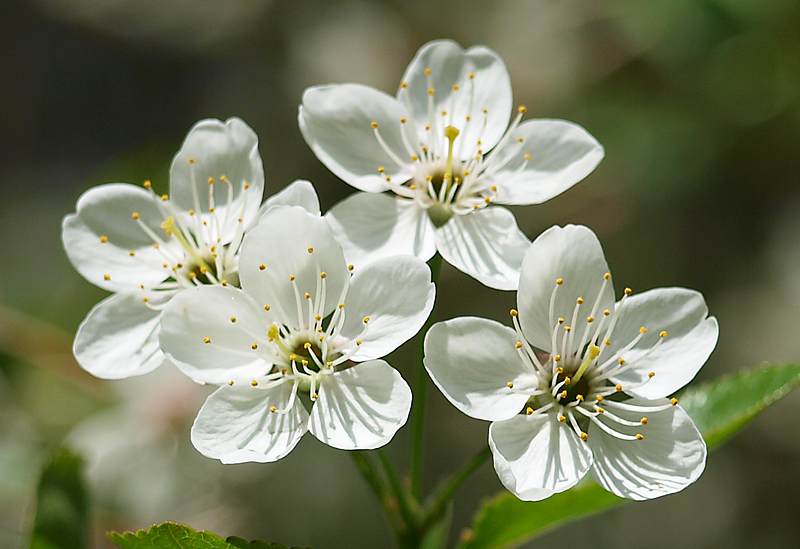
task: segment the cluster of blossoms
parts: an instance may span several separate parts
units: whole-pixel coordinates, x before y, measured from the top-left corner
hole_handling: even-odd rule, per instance
[[[168,362],[196,382],[216,386],[197,415],[190,438],[200,453],[227,463],[276,461],[289,453],[307,431],[329,446],[349,450],[377,448],[388,443],[408,419],[412,394],[399,372],[382,359],[420,331],[434,307],[435,289],[426,261],[438,252],[447,262],[492,288],[518,291],[518,308],[511,311],[513,329],[480,318],[460,318],[436,324],[426,333],[424,365],[436,385],[457,408],[472,417],[490,421],[489,442],[500,481],[521,499],[537,500],[572,487],[591,470],[599,484],[623,498],[647,499],[678,491],[697,479],[705,466],[706,444],[673,394],[694,377],[716,345],[718,328],[700,293],[675,287],[634,294],[627,288],[618,302],[600,244],[589,228],[578,226],[553,227],[530,243],[505,205],[541,204],[585,178],[603,158],[603,148],[583,128],[562,120],[523,120],[526,109],[521,105],[513,118],[510,79],[501,58],[483,46],[465,50],[449,40],[423,45],[407,69],[395,97],[355,83],[317,87],[305,91],[298,115],[299,128],[316,155],[334,174],[359,190],[322,216],[315,191],[308,181],[297,181],[262,203],[265,180],[256,135],[242,120],[203,120],[193,127],[171,164],[169,194],[157,195],[148,180],[142,187],[121,183],[96,186],[78,199],[77,211],[64,219],[63,242],[72,264],[87,280],[114,293],[91,310],[75,337],[74,354],[82,367],[99,378],[116,379],[145,374]]]

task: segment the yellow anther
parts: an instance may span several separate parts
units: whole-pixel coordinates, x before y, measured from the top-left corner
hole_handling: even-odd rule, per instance
[[[244,190],[248,190],[251,186],[251,183],[245,181],[243,185]]]
[[[229,319],[229,320],[231,323],[235,323],[237,322],[237,318],[235,316],[231,316]]]
[[[319,322],[322,318],[321,315],[317,314],[314,316],[315,321]]]
[[[583,297],[578,297],[576,300],[576,304],[581,305],[585,302],[584,301]]]
[[[587,441],[589,437],[588,433],[584,432],[581,432],[580,435],[581,440],[583,441]]]
[[[320,273],[320,278],[322,279],[326,279],[327,277],[327,273],[323,271],[321,272]]]
[[[566,325],[564,327],[565,332],[569,333],[573,329],[570,327],[572,326]]]
[[[187,163],[190,165],[194,165],[196,162],[197,161],[193,158],[191,157],[187,159]]]
[[[567,418],[563,415],[559,415],[558,417],[558,421],[562,423],[564,423],[565,422]]]
[[[202,338],[202,342],[205,344],[210,344],[211,342],[211,338],[208,336],[206,336]]]
[[[143,303],[147,303],[149,302],[149,298],[147,297],[143,297],[142,300]]]
[[[532,407],[528,406],[526,409],[526,413],[527,415],[531,415],[534,413],[534,409]]]
[[[219,180],[223,182],[229,182],[227,176],[223,174],[219,176]]]
[[[648,330],[645,326],[641,326],[639,329],[640,334],[644,334],[648,332]]]
[[[638,433],[635,435],[635,439],[640,441],[643,440],[644,440],[645,436],[643,435],[644,434]]]
[[[270,311],[271,308],[269,304],[265,304],[263,307],[264,311]]]
[[[357,346],[360,346],[363,342],[363,340],[361,339],[356,339],[356,341],[355,342]]]
[[[139,220],[141,216],[139,212],[135,211],[131,213],[131,218],[134,220]]]
[[[599,414],[603,414],[605,413],[605,409],[600,407],[595,407],[596,412]]]
[[[511,309],[510,310],[510,316],[515,317],[519,316],[518,315],[518,313],[517,309],[513,308]]]
[[[222,279],[220,282],[221,286],[226,287],[228,286],[228,281],[226,279]]]
[[[373,129],[377,129],[378,127],[378,125],[377,121],[373,121],[375,120],[371,121],[370,126]]]
[[[189,208],[188,213],[190,216],[194,216],[196,212],[195,211],[194,209],[190,209]]]
[[[626,287],[624,290],[624,294],[627,296],[630,296],[633,292],[634,291],[630,288]]]
[[[267,267],[266,264],[262,263],[260,263],[258,267],[259,270],[262,271],[266,270]]]
[[[496,192],[498,191],[498,187],[496,185],[492,185],[491,184],[490,189],[492,192]],[[464,175],[468,175],[466,172]]]
[[[294,282],[296,280],[296,276],[292,274],[291,273],[288,277],[288,279],[290,282]]]
[[[230,386],[233,386],[235,382],[233,381],[235,380],[230,380],[226,383]]]
[[[104,281],[110,281],[111,279],[111,278],[110,274],[104,274],[103,277]]]
[[[312,347],[312,346],[310,342],[306,342],[303,344],[303,348],[307,350],[311,349]]]
[[[572,378],[568,376],[566,378],[565,376],[564,383],[566,385],[570,385],[572,381]]]
[[[567,397],[568,394],[567,390],[563,390],[560,394],[559,392],[559,399],[563,399]]]
[[[643,425],[647,425],[649,422],[649,421],[648,417],[645,416],[640,419],[640,423]]]
[[[435,88],[431,87],[427,88],[427,95],[432,96],[436,95],[435,94]]]
[[[314,248],[313,246],[309,246],[307,249],[307,253],[312,254],[314,252]]]
[[[128,252],[128,254],[130,257],[134,257],[136,254],[136,252],[132,250]]]
[[[556,370],[557,374],[562,374],[564,373],[564,369],[562,367],[558,367]]]
[[[556,285],[561,286],[559,285],[563,285],[564,281],[565,280],[561,277],[560,277],[555,280]]]
[[[585,399],[585,397],[581,394],[577,394],[575,400],[579,402],[583,402]]]
[[[102,235],[99,237],[99,241],[104,244],[108,242],[108,240],[109,240],[107,235]]]
[[[250,348],[253,350],[257,350],[258,348],[258,344],[254,342],[254,343],[251,344]]]
[[[347,267],[348,271],[351,271],[351,273],[354,269],[354,265],[352,264],[348,264]]]
[[[215,178],[213,177],[208,177],[207,182],[209,185],[213,185],[215,182]]]
[[[370,318],[369,316],[365,316],[362,318],[362,322],[365,324],[368,324],[370,320]]]
[[[476,74],[475,72],[469,72],[468,75],[467,75],[470,80],[473,80],[475,78]]]
[[[620,392],[622,392],[623,389],[621,384],[616,384],[615,387],[615,391]]]
[[[595,396],[595,400],[598,402],[602,402],[604,399],[603,395],[598,394]]]
[[[429,67],[425,67],[427,68],[424,68],[423,72],[425,76],[431,76],[432,72],[432,69]]]
[[[277,412],[277,407],[275,405],[271,405],[269,408],[270,412],[273,413]]]
[[[678,399],[673,397],[670,401],[670,402],[673,406],[677,405],[679,401]]]
[[[606,272],[603,276],[604,280],[608,281],[609,280],[611,279],[611,274],[610,272]]]
[[[526,161],[530,161],[532,159],[532,155],[528,152],[525,152],[523,155],[523,159]]]
[[[400,122],[401,124],[405,124],[407,122],[407,118],[405,117],[400,117]]]
[[[606,317],[610,316],[611,312],[609,309],[604,309],[603,311],[603,315]]]
[[[519,137],[515,140],[520,144],[524,142],[524,138],[523,137]]]
[[[527,111],[527,107],[524,105],[520,105],[518,108],[518,113],[523,114],[525,114]]]
[[[653,371],[651,371],[647,374],[649,379],[651,379],[657,374]]]
[[[310,396],[311,400],[317,400],[319,395],[315,392],[313,392]]]
[[[561,361],[561,357],[562,358],[560,354],[556,354],[555,356],[554,354],[554,360],[557,362]]]
[[[160,198],[161,198],[162,201],[168,201],[169,199],[169,195],[167,194],[162,194]]]
[[[591,315],[586,318],[587,323],[591,323],[595,320],[593,316],[592,317]]]
[[[299,357],[298,356],[298,355],[294,353],[290,353],[288,357],[288,360],[291,362],[297,361]]]
[[[410,157],[411,161],[418,161],[419,159],[418,155],[414,154],[411,154]]]
[[[664,338],[668,337],[669,333],[667,332],[669,331],[663,330],[659,332],[659,336],[660,338]]]
[[[512,381],[508,381],[506,384],[506,387],[510,389],[512,389],[514,385]]]
[[[610,346],[612,345],[612,341],[609,339],[604,339],[603,343],[605,347],[606,346]]]
[[[452,86],[452,90],[455,91],[459,91],[460,87],[458,84],[453,84]]]
[[[304,292],[304,299],[309,300],[311,299],[311,294],[308,292]]]
[[[147,179],[149,180],[144,180],[143,185],[143,187],[147,189],[151,189],[152,185],[152,184],[151,180]]]
[[[404,81],[405,82],[401,82],[400,87],[402,89],[407,89],[408,87],[408,83]]]
[[[559,317],[557,322],[558,322],[559,325],[563,325],[565,321],[564,317]]]
[[[515,346],[516,349],[520,349],[524,346],[523,345],[522,341],[516,341]]]
[[[340,303],[339,305],[338,303],[338,307],[340,310],[345,308],[345,304],[344,303]]]
[[[385,167],[383,166],[379,166],[377,169],[378,173],[379,173],[383,174],[385,171]]]

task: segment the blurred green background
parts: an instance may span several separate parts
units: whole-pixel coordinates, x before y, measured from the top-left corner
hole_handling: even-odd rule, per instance
[[[77,366],[70,353],[71,337],[84,315],[104,294],[73,271],[60,245],[60,223],[82,191],[102,182],[151,180],[166,191],[169,162],[189,128],[198,118],[240,116],[258,132],[270,195],[298,177],[314,181],[325,210],[353,191],[317,162],[296,128],[296,107],[306,85],[355,81],[393,92],[415,49],[432,38],[451,37],[465,46],[484,44],[498,51],[509,66],[516,102],[527,104],[531,116],[568,118],[585,126],[606,147],[606,159],[587,180],[545,205],[515,209],[520,226],[532,238],[554,223],[583,222],[598,232],[617,280],[638,290],[675,284],[701,290],[721,325],[720,344],[699,377],[706,380],[765,361],[800,359],[800,186],[800,4],[796,0],[506,1],[304,1],[12,0],[4,2],[2,113],[0,230],[3,256],[0,290],[0,548],[26,544],[39,468],[49,450],[65,441],[88,456],[96,547],[107,547],[103,531],[143,527],[168,518],[221,533],[329,548],[386,547],[390,536],[380,510],[345,455],[307,437],[290,456],[277,464],[225,466],[196,454],[188,442],[189,425],[207,390],[166,369],[128,382],[96,381]],[[800,438],[791,417],[800,412],[800,399],[796,394],[766,413],[710,459],[705,476],[681,494],[612,511],[547,535],[535,547],[574,546],[606,540],[633,548],[794,547],[800,480]],[[487,424],[462,416],[435,389],[429,393],[427,486],[485,445]],[[437,319],[473,314],[505,321],[515,294],[489,290],[445,265],[438,294]],[[490,466],[484,466],[456,501],[455,524],[464,526],[481,499],[501,489]],[[410,380],[414,344],[389,358]],[[409,434],[403,429],[389,451],[404,464]]]

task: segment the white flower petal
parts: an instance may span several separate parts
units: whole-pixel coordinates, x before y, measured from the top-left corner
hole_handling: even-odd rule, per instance
[[[273,462],[287,455],[296,445],[307,430],[308,414],[299,400],[295,400],[294,406],[286,413],[274,413],[270,411],[271,405],[281,409],[287,406],[291,395],[292,382],[287,381],[272,388],[253,387],[248,384],[224,385],[210,395],[200,410],[191,430],[191,440],[196,449],[208,457],[218,459],[223,463],[263,462]]]
[[[382,192],[388,188],[383,175],[391,176],[394,182],[401,183],[409,179],[414,171],[410,155],[403,144],[400,119],[408,116],[404,107],[393,97],[369,87],[356,84],[341,84],[308,88],[304,93],[298,115],[299,126],[306,141],[321,162],[340,178],[360,190],[370,192]],[[378,124],[378,131],[390,153],[382,147],[371,125],[374,121]],[[380,166],[385,168],[385,174],[377,173]]]
[[[540,204],[567,190],[591,173],[604,156],[603,147],[582,127],[570,122],[561,120],[538,119],[524,122],[518,126],[504,146],[492,155],[488,178],[498,187],[496,202],[506,204]],[[525,155],[531,155],[526,162]]]
[[[163,216],[153,195],[142,188],[122,183],[113,183],[94,187],[82,194],[77,203],[76,212],[65,217],[62,229],[62,239],[65,250],[73,266],[89,281],[109,291],[129,291],[138,289],[140,284],[148,288],[158,284],[171,275],[169,268],[164,269],[165,256],[174,262],[184,255],[169,243],[158,250],[153,247],[154,241],[131,216],[135,213],[139,213],[139,220],[160,237],[165,237],[160,227]]]
[[[186,137],[180,150],[173,159],[170,171],[170,200],[180,209],[186,211],[193,209],[207,221],[209,229],[216,232],[218,227],[222,244],[232,241],[236,233],[240,217],[246,229],[255,221],[264,191],[264,171],[258,149],[258,138],[251,128],[238,118],[231,118],[224,122],[214,119],[206,119],[195,124]],[[213,192],[215,212],[209,213],[209,179],[214,177]],[[224,175],[227,181],[221,180]]]
[[[359,266],[374,259],[398,255],[413,255],[427,262],[436,252],[433,226],[425,210],[419,207],[415,201],[384,194],[356,193],[335,205],[325,216],[344,249],[347,260]]]
[[[136,294],[115,294],[98,303],[89,313],[78,329],[72,350],[80,366],[96,377],[107,379],[119,379],[146,374],[160,366],[166,360],[159,347],[158,335],[161,313],[148,308],[143,302],[141,296]]]
[[[518,389],[535,388],[536,376],[519,355],[515,347],[517,336],[513,330],[494,321],[472,317],[462,317],[434,324],[426,335],[424,346],[425,351],[424,364],[432,380],[452,404],[466,414],[474,418],[492,421],[508,419],[521,411],[528,399],[527,395],[514,392],[506,386],[509,381]]]
[[[258,214],[259,220],[272,207],[281,205],[290,206],[300,206],[313,215],[321,215],[319,202],[317,194],[311,182],[304,180],[296,180],[279,192],[267,199],[261,207]]]
[[[321,283],[321,273],[325,272],[326,297],[323,317],[332,312],[339,300],[346,280],[349,276],[341,247],[334,238],[324,218],[316,216],[297,206],[277,206],[270,209],[259,224],[247,233],[244,239],[240,256],[239,269],[242,288],[262,306],[268,305],[280,323],[299,328],[295,289],[295,284],[300,297],[303,313],[303,321],[307,321],[307,302],[303,297],[305,292],[311,294],[316,303],[319,298],[317,288]]]
[[[402,81],[408,85],[398,91],[398,98],[406,103],[419,127],[420,138],[427,142],[423,125],[431,124],[440,134],[443,130],[444,122],[460,129],[456,150],[461,152],[460,157],[466,160],[475,154],[474,148],[480,138],[483,151],[488,151],[498,142],[508,126],[512,103],[512,93],[509,75],[501,58],[494,51],[482,46],[473,47],[466,50],[451,40],[438,40],[427,43],[420,48],[406,70]],[[429,88],[434,88],[433,107],[429,112]],[[426,76],[426,69],[430,69],[430,76]],[[448,112],[446,116],[441,116],[442,111]],[[470,73],[474,73],[474,78],[470,79]]]
[[[651,399],[669,396],[692,380],[711,354],[716,345],[719,331],[716,317],[707,318],[708,311],[704,298],[699,292],[683,288],[659,288],[631,296],[614,312],[619,318],[612,336],[612,345],[600,359],[612,357],[639,335],[640,327],[645,326],[649,330],[634,347],[622,355],[627,364],[625,370],[611,378],[613,382],[622,384],[623,388],[638,385],[648,380],[648,372],[655,372],[655,376],[644,385],[636,389],[626,390],[631,395]],[[667,331],[668,335],[654,350],[650,351],[659,339],[661,330]]]
[[[168,357],[188,376],[198,382],[219,384],[234,380],[248,380],[262,376],[270,370],[272,364],[271,355],[266,351],[269,347],[265,337],[272,318],[243,291],[231,287],[213,286],[202,286],[180,292],[172,299],[163,312],[160,340],[161,347]],[[254,342],[259,346],[256,350],[250,348]]]
[[[592,455],[586,443],[580,440],[567,424],[558,422],[555,413],[530,415],[521,414],[507,420],[492,423],[489,432],[489,444],[493,454],[495,470],[504,486],[519,498],[526,501],[537,501],[566,490],[578,483],[588,471],[592,463]]]
[[[349,359],[358,362],[379,358],[387,355],[416,334],[426,321],[433,307],[435,298],[435,287],[431,280],[430,268],[421,260],[410,256],[396,256],[375,261],[355,271],[346,300],[345,321],[340,334],[352,341],[359,337],[363,342]],[[368,317],[368,324],[363,322]]]
[[[585,320],[596,303],[598,312],[607,308],[614,311],[614,294],[612,280],[607,281],[604,291],[600,294],[608,267],[600,244],[595,234],[585,226],[568,225],[564,227],[554,226],[542,233],[531,245],[523,260],[517,299],[521,326],[528,340],[535,346],[547,352],[553,351],[551,341],[553,327],[558,317],[565,318],[567,324],[571,324],[577,297],[583,297],[585,301],[579,310],[577,325],[573,327],[574,339],[580,341],[587,326]],[[558,278],[563,278],[563,284],[558,288],[554,305],[554,319],[549,318],[550,299]]]
[[[646,437],[642,440],[624,441],[609,435],[594,425],[590,425],[588,442],[594,455],[593,476],[604,488],[619,496],[636,500],[646,500],[678,492],[697,480],[704,470],[707,452],[706,444],[690,417],[680,406],[673,406],[665,411],[649,414],[647,426],[629,427],[608,422],[615,430],[630,435],[640,432]],[[615,414],[632,421],[638,421],[642,415],[634,412],[614,410]],[[631,400],[625,403],[645,405],[660,405],[668,402],[662,399],[657,401]]]
[[[382,359],[358,364],[344,371],[322,377],[319,390],[319,397],[312,409],[309,430],[322,442],[336,448],[349,450],[378,448],[388,443],[394,435],[406,422],[410,409],[412,396],[410,389],[399,373]]]
[[[486,208],[464,215],[455,215],[444,225],[435,230],[437,247],[443,258],[460,270],[492,288],[504,290],[517,290],[521,263],[530,242],[517,226],[515,218],[509,210],[496,206]]]

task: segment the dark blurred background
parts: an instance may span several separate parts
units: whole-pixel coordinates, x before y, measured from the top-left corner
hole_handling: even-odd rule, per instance
[[[531,116],[568,118],[585,126],[606,147],[606,158],[595,173],[570,191],[543,205],[515,209],[520,225],[531,238],[555,223],[580,222],[596,229],[618,282],[639,289],[676,284],[702,290],[722,327],[718,348],[699,377],[706,380],[765,361],[786,361],[800,358],[800,186],[800,4],[796,0],[506,1],[312,1],[5,0],[3,6],[0,162],[2,259],[0,305],[0,547],[25,544],[39,468],[49,449],[65,441],[88,456],[96,547],[106,547],[105,530],[139,528],[168,518],[218,532],[328,548],[386,547],[390,538],[379,509],[345,455],[306,437],[297,450],[278,464],[225,466],[197,454],[188,443],[188,427],[207,390],[166,369],[131,381],[103,382],[81,371],[70,355],[71,337],[84,315],[104,294],[73,271],[60,245],[60,223],[82,191],[103,182],[153,180],[156,188],[166,190],[169,163],[190,126],[200,118],[240,116],[259,133],[269,195],[299,177],[314,181],[325,210],[353,191],[316,161],[296,128],[296,106],[306,85],[358,81],[393,93],[408,60],[427,40],[448,36],[465,45],[485,44],[499,52],[509,66],[516,102],[527,104]],[[794,395],[769,411],[713,456],[701,480],[680,495],[628,506],[561,529],[530,547],[570,546],[601,541],[655,549],[785,547],[796,544],[797,499],[800,494],[800,440],[791,416],[800,412],[800,398]],[[487,424],[464,417],[432,389],[428,419],[427,486],[485,444]],[[489,290],[445,265],[435,315],[440,319],[469,314],[505,320],[515,294]],[[482,499],[501,489],[491,467],[486,465],[462,492],[455,506],[455,537]],[[410,380],[415,346],[410,344],[389,359]],[[404,428],[389,450],[404,465],[409,434]]]

